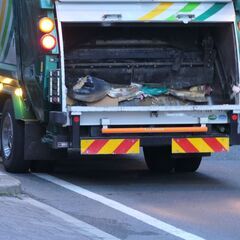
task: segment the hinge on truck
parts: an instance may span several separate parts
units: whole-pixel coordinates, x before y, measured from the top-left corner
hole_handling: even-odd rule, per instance
[[[190,22],[194,20],[195,16],[194,14],[190,14],[186,13],[188,14],[182,13],[178,13],[180,14],[177,14],[176,18],[180,21],[184,23],[184,24],[188,24]]]
[[[109,128],[108,127],[110,124],[110,119],[103,118],[105,119],[101,119],[101,124],[103,127],[103,129]]]
[[[60,69],[55,69],[57,70],[50,70],[49,73],[49,101],[54,104],[59,104],[61,101],[61,93],[60,88],[61,90],[60,82],[61,76]]]

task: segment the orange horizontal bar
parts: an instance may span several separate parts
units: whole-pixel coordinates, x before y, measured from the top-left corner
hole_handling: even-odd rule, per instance
[[[209,128],[205,127],[167,127],[165,128],[103,128],[102,131],[103,134],[116,134],[133,133],[178,133],[201,132],[207,132]]]

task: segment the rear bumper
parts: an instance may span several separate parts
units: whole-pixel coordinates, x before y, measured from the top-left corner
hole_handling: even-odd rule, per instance
[[[73,141],[65,142],[63,137],[55,137],[53,143],[54,148],[67,148],[71,150],[75,150],[79,152],[84,155],[97,155],[112,154],[116,155],[121,154],[136,154],[140,153],[140,147],[150,147],[167,146],[172,146],[172,154],[206,154],[218,152],[225,152],[229,151],[230,141],[230,135],[203,134],[203,135],[198,134],[194,135],[190,134],[176,134],[172,135],[156,134],[147,136],[135,135],[106,136],[104,137],[79,137],[79,135],[74,138],[72,137]]]
[[[81,154],[86,155],[101,155],[110,154],[114,155],[123,154],[140,154],[140,144],[141,140],[136,138],[127,139],[121,138],[123,139],[104,139],[84,139],[80,140],[80,148]],[[171,148],[172,150],[172,154],[200,154],[220,152],[225,152],[229,151],[229,137],[223,137],[219,138],[213,137],[205,138],[207,137],[200,138],[192,137],[188,138],[184,138],[172,138],[170,141]]]
[[[207,126],[207,132],[160,132],[138,133],[140,132],[132,133],[122,133],[104,134],[101,130],[102,127],[112,126],[112,129],[117,129],[115,125],[111,126],[111,121],[101,121],[102,126],[91,125],[91,119],[89,119],[89,126],[81,125],[82,119],[82,115],[76,113],[67,115],[63,113],[52,113],[53,116],[50,117],[52,123],[57,125],[61,128],[66,122],[69,115],[71,120],[70,125],[68,128],[67,134],[63,135],[54,135],[52,143],[52,148],[56,149],[63,148],[73,149],[79,151],[83,154],[95,154],[99,152],[105,154],[101,149],[98,151],[88,152],[87,150],[83,151],[83,147],[84,141],[97,142],[94,144],[98,145],[98,140],[101,146],[101,141],[110,142],[108,147],[105,146],[106,154],[115,154],[115,149],[111,149],[111,146],[115,146],[119,140],[119,145],[125,145],[120,140],[128,142],[132,140],[137,140],[139,147],[153,147],[171,145],[176,145],[173,149],[173,154],[192,153],[203,153],[224,152],[229,150],[229,146],[234,145],[239,145],[240,143],[239,119],[234,121],[231,118],[231,114],[238,111],[219,111],[218,109],[220,115],[216,115],[213,119],[213,112],[201,111],[194,111],[196,112],[189,111],[189,115],[194,113],[198,121],[186,124],[179,123],[179,116],[178,118],[171,115],[171,110],[167,112],[169,119],[171,119],[175,119],[175,124],[181,128],[186,128],[191,125],[193,129],[197,126]],[[176,147],[178,139],[182,143],[182,138],[184,142],[189,141],[195,146],[190,149],[198,149],[197,151],[183,150],[185,146],[181,146]],[[153,124],[146,125],[152,130],[157,126],[164,127],[159,130],[165,129],[165,125],[158,122],[159,125]],[[207,114],[211,117],[202,118],[207,122],[201,123],[198,115],[202,116],[201,114]],[[220,132],[216,129],[220,126],[224,127],[224,133]],[[211,145],[207,147],[205,142],[205,148],[200,148],[204,141]],[[119,117],[119,121],[127,121],[124,117]],[[123,129],[128,126],[124,125],[118,125]],[[80,119],[80,122],[75,122],[74,118]],[[135,118],[135,122],[139,123],[140,119]],[[152,118],[158,118],[158,115],[154,115]],[[97,114],[106,116],[103,113],[95,113]],[[170,120],[169,126],[170,129],[172,125]],[[137,151],[129,152],[132,153],[138,153]],[[128,153],[126,149],[124,154]],[[174,129],[178,128],[178,127],[172,127]]]

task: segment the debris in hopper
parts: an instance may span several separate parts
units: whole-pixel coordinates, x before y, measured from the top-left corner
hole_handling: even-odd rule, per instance
[[[196,92],[192,92],[188,90],[178,90],[170,89],[169,91],[169,95],[170,93],[171,95],[179,98],[185,100],[196,102],[208,102],[207,98],[206,98],[204,93]]]
[[[231,95],[231,99],[232,99],[237,95],[240,93],[240,83],[239,85],[235,85],[232,87],[232,91],[233,91]]]
[[[168,92],[168,88],[162,87],[153,87],[145,85],[145,86],[142,87],[141,90],[143,93],[149,96],[158,96],[164,94],[166,94]]]
[[[124,101],[120,103],[120,106],[180,106],[189,105],[193,104],[189,101],[185,101],[180,99],[173,96],[167,95],[160,95],[162,96],[153,97],[149,97],[149,96],[141,100],[142,99],[134,99],[130,101]]]
[[[202,85],[198,86],[194,86],[189,89],[189,91],[194,92],[202,92],[206,94],[204,95],[210,95],[212,93],[213,89],[208,85]]]
[[[133,83],[132,84],[126,87],[116,88],[112,88],[108,93],[108,95],[109,97],[118,99],[118,102],[126,101],[127,100],[131,100],[135,98],[140,98],[142,99],[144,97],[142,92],[140,90],[142,86],[143,85]]]
[[[181,90],[169,89],[169,94],[176,97],[184,100],[196,102],[201,103],[207,103],[208,101],[208,100],[207,96],[211,94],[212,90],[213,89],[209,86],[201,85],[203,86],[196,86],[192,87],[188,90]]]
[[[104,98],[99,101],[90,103],[87,103],[87,106],[98,107],[109,107],[118,106],[118,99],[116,98],[112,98],[108,96],[105,96]]]
[[[77,83],[70,89],[68,91],[68,96],[75,100],[89,103],[98,101],[102,99],[106,96],[108,92],[111,88],[110,84],[103,80],[95,77],[90,76],[86,76],[79,79]]]
[[[77,102],[77,101],[69,97],[67,97],[67,105],[70,106],[74,106]]]

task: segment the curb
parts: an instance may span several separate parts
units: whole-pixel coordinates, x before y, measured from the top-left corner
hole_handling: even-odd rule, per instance
[[[12,195],[16,195],[21,193],[21,185],[20,181],[12,177],[5,173],[0,170],[0,195],[8,195],[8,196]]]

